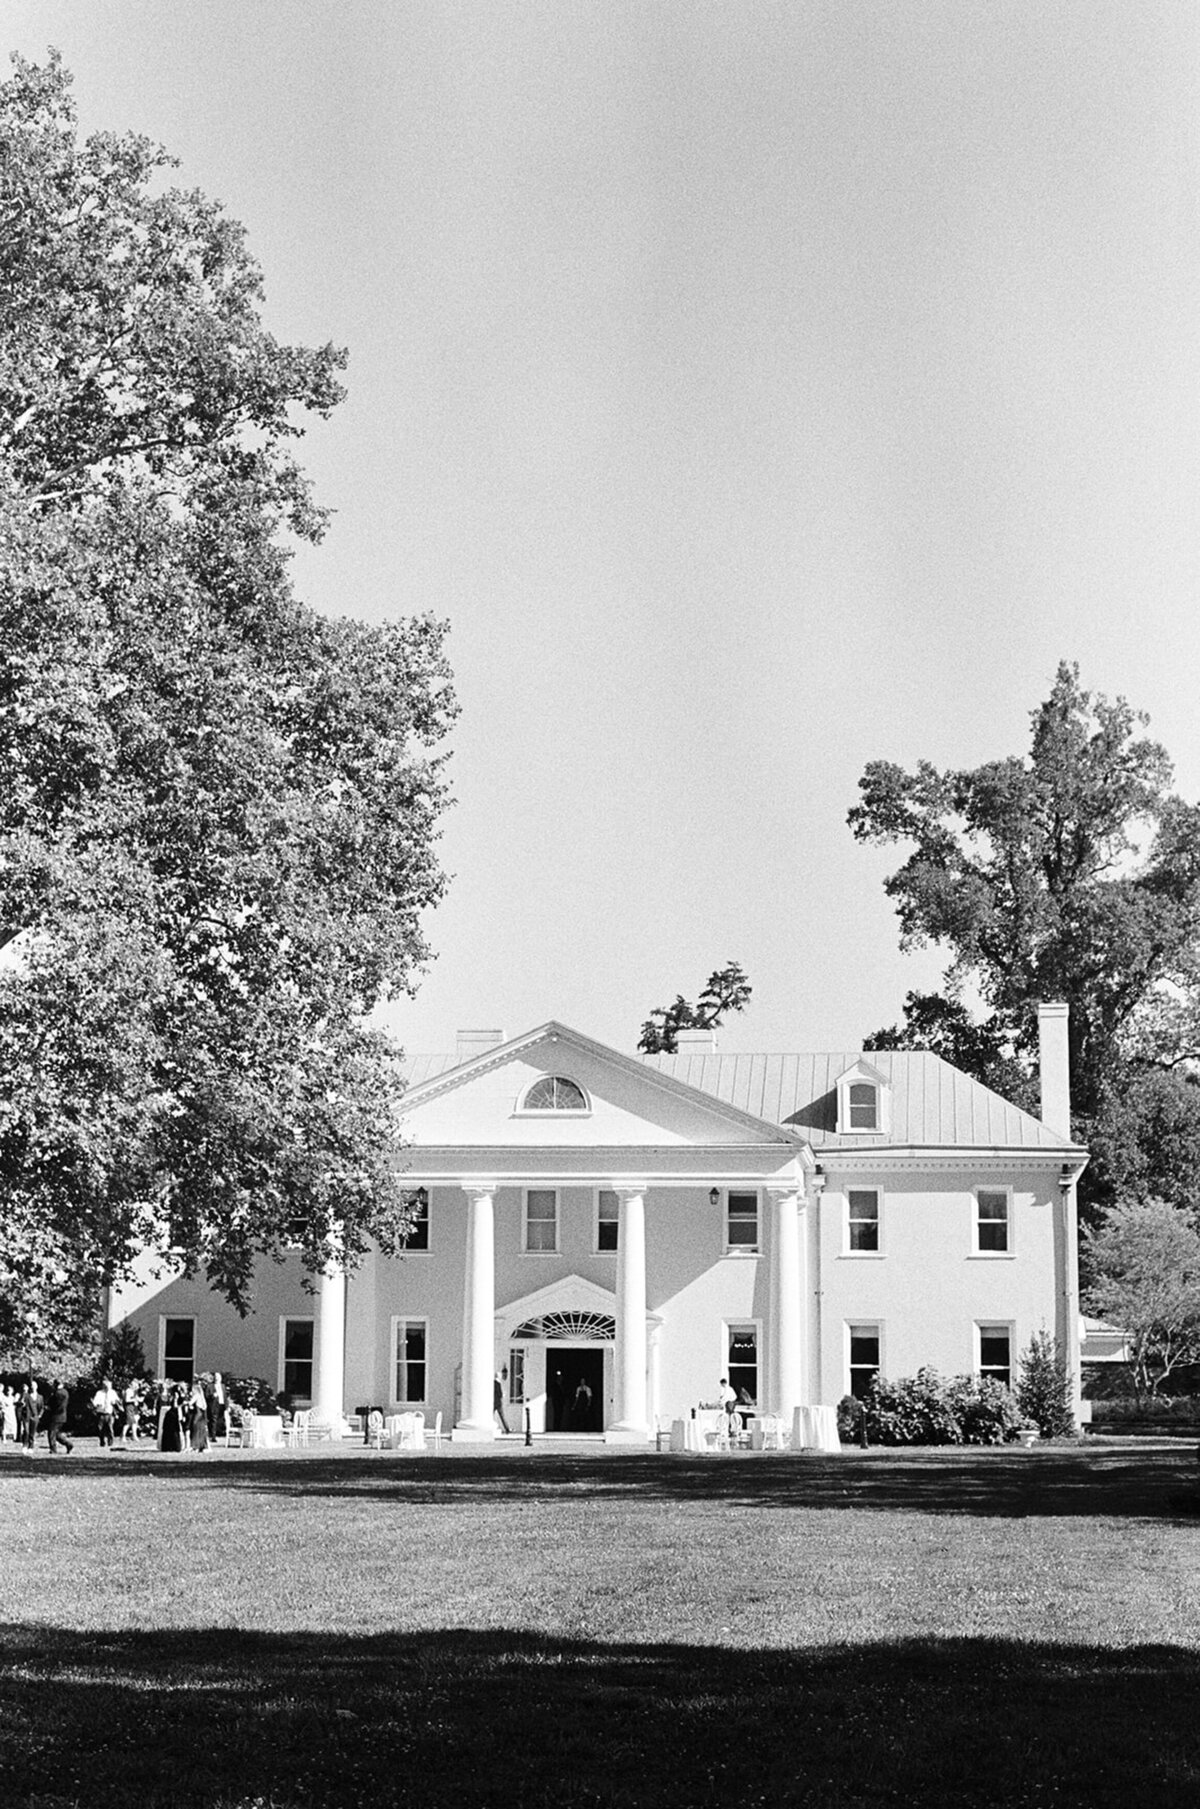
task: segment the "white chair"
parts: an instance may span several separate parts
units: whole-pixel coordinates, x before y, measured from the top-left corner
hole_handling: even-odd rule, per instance
[[[423,1450],[425,1443],[425,1424],[423,1412],[413,1411],[396,1416],[392,1444],[394,1449]]]
[[[290,1448],[307,1447],[309,1442],[311,1415],[311,1410],[301,1410],[294,1414],[290,1425],[285,1428],[285,1442]]]
[[[370,1448],[382,1451],[384,1443],[384,1416],[378,1409],[374,1409],[369,1412],[367,1423],[367,1441]]]
[[[427,1438],[431,1440],[435,1454],[440,1454],[444,1436],[442,1428],[443,1415],[441,1409],[437,1413],[432,1427],[427,1429]]]
[[[780,1451],[785,1448],[784,1423],[780,1417],[767,1415],[761,1418],[762,1449]]]

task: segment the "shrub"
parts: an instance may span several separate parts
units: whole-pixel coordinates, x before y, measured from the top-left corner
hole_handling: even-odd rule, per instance
[[[844,1444],[853,1443],[866,1443],[866,1413],[863,1402],[853,1395],[848,1394],[841,1399],[837,1405],[837,1419],[839,1440]]]
[[[1044,1326],[1032,1339],[1020,1358],[1016,1399],[1022,1414],[1035,1425],[1043,1437],[1063,1436],[1075,1431],[1070,1380],[1056,1342]]]
[[[914,1444],[959,1444],[962,1439],[957,1417],[947,1391],[948,1386],[934,1369],[921,1368],[915,1378],[905,1378],[893,1383],[882,1377],[875,1377],[864,1401],[868,1438],[874,1443],[899,1445]]]
[[[227,1399],[231,1405],[256,1412],[273,1414],[279,1411],[277,1397],[274,1390],[262,1378],[225,1376],[223,1380]]]
[[[991,1378],[962,1376],[945,1379],[932,1369],[922,1368],[915,1377],[892,1382],[876,1376],[862,1404],[865,1410],[867,1435],[873,1444],[904,1445],[1000,1444],[1016,1436],[1023,1417],[1012,1392]]]

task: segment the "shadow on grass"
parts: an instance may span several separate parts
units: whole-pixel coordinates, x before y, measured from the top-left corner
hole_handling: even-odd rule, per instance
[[[259,1634],[233,1629],[83,1635],[22,1624],[0,1634],[0,1797],[6,1804],[105,1805],[107,1809],[412,1804],[427,1809],[488,1805],[534,1809],[640,1809],[663,1805],[911,1804],[1140,1806],[1198,1799],[1200,1764],[1194,1728],[1200,1657],[1180,1648],[1142,1646],[1110,1651],[1069,1644],[931,1640],[787,1651],[557,1641],[509,1630],[364,1637]]]
[[[705,1457],[635,1454],[559,1455],[542,1452],[481,1456],[406,1456],[349,1451],[333,1455],[237,1452],[196,1460],[185,1457],[97,1458],[75,1466],[73,1476],[193,1482],[207,1488],[301,1497],[363,1497],[401,1503],[498,1504],[523,1500],[577,1499],[658,1501],[666,1504],[705,1500],[754,1508],[847,1509],[993,1517],[1103,1516],[1195,1520],[1200,1509],[1200,1475],[1191,1443],[1171,1448],[1051,1447],[1030,1453],[1019,1449],[845,1451],[838,1456],[763,1454]],[[57,1482],[68,1466],[43,1460],[18,1460],[21,1475]]]

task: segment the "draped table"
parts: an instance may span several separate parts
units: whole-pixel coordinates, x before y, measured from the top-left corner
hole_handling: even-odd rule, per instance
[[[831,1406],[798,1406],[794,1409],[791,1447],[794,1452],[801,1449],[831,1452],[840,1451],[841,1447],[838,1433],[836,1408]]]

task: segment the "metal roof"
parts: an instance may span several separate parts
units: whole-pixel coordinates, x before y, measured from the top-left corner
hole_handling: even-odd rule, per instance
[[[810,1054],[719,1054],[698,1052],[644,1057],[646,1064],[762,1118],[800,1130],[817,1149],[905,1146],[1059,1149],[1070,1146],[1069,1141],[929,1051],[852,1051]],[[837,1133],[837,1080],[859,1062],[869,1063],[891,1086],[890,1129],[885,1133]]]
[[[815,1149],[876,1149],[895,1146],[954,1147],[1056,1150],[1075,1146],[1031,1116],[929,1051],[856,1051],[807,1054],[728,1054],[697,1052],[639,1057],[644,1065],[767,1122],[788,1126],[809,1140]],[[869,1063],[891,1087],[890,1127],[886,1133],[837,1133],[837,1080],[859,1062]],[[436,1079],[465,1064],[457,1053],[409,1055],[406,1059],[406,1079],[410,1089]]]

